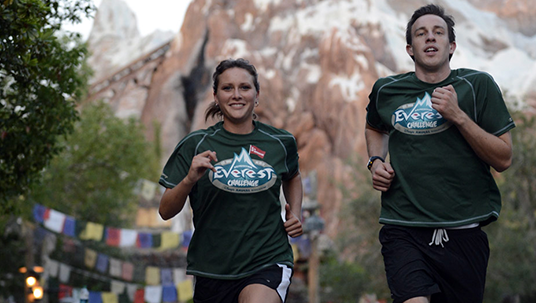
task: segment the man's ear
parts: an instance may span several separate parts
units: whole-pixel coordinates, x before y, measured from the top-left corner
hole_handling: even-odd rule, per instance
[[[413,57],[414,56],[413,49],[411,45],[407,44],[406,47],[406,51],[410,57]]]
[[[455,50],[457,45],[455,41],[454,41],[450,43],[449,46],[449,54],[451,55],[453,54]]]

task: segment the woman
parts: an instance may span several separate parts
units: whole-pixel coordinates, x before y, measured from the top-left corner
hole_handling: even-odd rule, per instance
[[[243,59],[221,61],[213,75],[213,89],[214,101],[207,110],[205,118],[220,116],[222,120],[207,129],[192,132],[180,141],[164,168],[160,184],[167,188],[161,199],[159,211],[164,220],[170,219],[182,210],[189,195],[195,229],[188,251],[188,262],[187,273],[195,276],[194,302],[285,302],[292,274],[293,258],[288,236],[295,237],[303,234],[301,220],[302,186],[298,163],[297,145],[294,138],[290,133],[254,120],[260,90],[256,68]],[[285,207],[285,223],[281,218],[280,190],[281,184],[287,203]]]

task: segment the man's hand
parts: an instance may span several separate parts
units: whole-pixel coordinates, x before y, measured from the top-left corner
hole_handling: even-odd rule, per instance
[[[431,97],[432,107],[438,111],[444,118],[450,121],[456,125],[459,125],[464,119],[468,118],[465,112],[464,112],[459,108],[457,94],[453,86],[449,85],[444,87],[437,87],[433,92]]]
[[[373,188],[379,191],[386,192],[390,187],[392,180],[394,179],[395,173],[392,167],[389,163],[385,163],[380,161],[374,161],[374,162],[371,168]]]

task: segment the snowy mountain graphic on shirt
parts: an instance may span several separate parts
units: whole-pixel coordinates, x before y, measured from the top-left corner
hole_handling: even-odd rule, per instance
[[[449,128],[452,124],[447,120],[436,110],[432,108],[431,97],[427,91],[423,98],[419,98],[413,103],[404,104],[395,110],[392,115],[392,124],[395,129],[406,134],[415,135],[427,135],[441,132]]]
[[[277,179],[276,171],[266,162],[259,160],[253,160],[245,149],[241,147],[241,151],[239,155],[235,153],[233,159],[226,159],[219,162],[214,165],[217,172],[209,171],[209,179],[214,186],[226,191],[236,193],[253,193],[262,191],[274,185]]]

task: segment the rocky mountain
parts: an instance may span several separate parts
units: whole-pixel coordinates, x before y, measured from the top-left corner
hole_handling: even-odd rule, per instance
[[[189,6],[181,30],[173,36],[137,37],[135,18],[122,0],[102,0],[89,41],[93,54],[90,62],[97,72],[89,100],[101,98],[111,103],[119,116],[135,115],[147,125],[147,137],[155,140],[155,122],[159,125],[163,150],[162,158],[167,159],[177,142],[187,133],[214,123],[204,121],[204,111],[212,99],[211,76],[218,62],[227,58],[245,57],[258,68],[261,86],[260,105],[257,109],[259,120],[290,131],[297,137],[302,175],[316,171],[318,198],[328,234],[335,234],[339,223],[338,212],[341,207],[342,195],[336,185],[345,181],[349,172],[356,169],[346,163],[349,158],[364,166],[366,161],[364,133],[366,107],[370,90],[376,78],[413,69],[413,63],[405,51],[405,26],[413,10],[429,2],[441,4],[456,20],[457,48],[451,63],[453,68],[466,67],[487,71],[496,79],[513,106],[524,106],[527,111],[536,111],[536,22],[536,6],[533,0],[440,0],[434,1],[406,0],[194,0]],[[148,50],[168,41],[166,47],[152,53]]]

